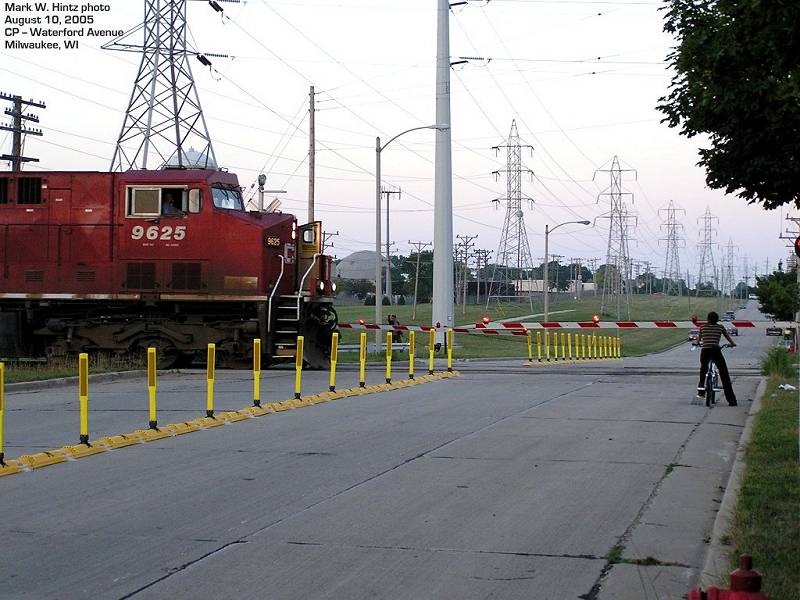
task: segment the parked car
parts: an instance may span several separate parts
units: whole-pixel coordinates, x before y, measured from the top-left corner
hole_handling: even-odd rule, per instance
[[[748,308],[746,304],[742,304],[737,307],[741,310]]]
[[[738,336],[739,334],[738,328],[734,326],[731,326],[727,327],[728,334],[734,336]]]
[[[734,317],[735,316],[726,313],[726,314],[722,316],[721,320],[724,321],[732,321]]]
[[[699,335],[699,329],[690,329],[688,333],[688,341],[696,341]]]

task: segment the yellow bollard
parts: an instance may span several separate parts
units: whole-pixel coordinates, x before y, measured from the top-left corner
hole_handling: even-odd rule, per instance
[[[338,354],[339,336],[338,332],[333,332],[332,337],[330,364],[329,391],[335,391],[336,371],[337,360]]]
[[[550,332],[545,330],[544,339],[545,351],[546,361],[549,362],[550,360]]]
[[[414,380],[415,344],[415,331],[409,331],[409,379]]]
[[[388,331],[386,335],[386,348],[385,352],[386,360],[386,369],[385,378],[387,384],[391,383],[391,374],[392,352],[392,338],[393,340],[392,332]]]
[[[435,341],[435,329],[431,328],[429,331],[429,370],[428,368],[429,375],[434,375],[434,363]]]
[[[302,372],[303,364],[304,336],[298,336],[296,346],[296,358],[295,389],[295,394],[294,392],[295,399],[301,399]]]
[[[598,358],[598,336],[594,334],[593,335],[592,343],[593,349],[593,358],[596,359]]]
[[[568,358],[570,361],[573,359],[572,348],[572,336],[568,332],[567,336],[568,354]]]
[[[558,336],[558,332],[553,332],[552,336],[553,344],[553,357],[554,361],[557,361],[559,356]]]
[[[536,332],[536,336],[537,352],[538,362],[542,362],[542,344],[541,333],[542,332],[538,331]]]
[[[88,354],[84,353],[79,353],[79,393],[80,415],[80,443],[89,445],[88,416],[88,401],[89,397],[88,374]]]
[[[367,332],[361,332],[360,336],[360,340],[359,359],[360,363],[359,372],[359,386],[364,389],[365,385],[365,368],[367,352]]]
[[[215,371],[215,344],[209,342],[207,349],[207,400],[206,413],[207,417],[213,417],[214,413],[214,393]]]
[[[0,362],[0,465],[4,465],[4,392],[4,363]]]
[[[566,345],[565,341],[566,335],[563,331],[561,334],[561,354],[562,360],[566,360]]]
[[[585,361],[587,358],[587,335],[585,334],[581,334],[582,353],[582,357]]]
[[[617,338],[617,358],[622,358],[622,354],[621,337]]]
[[[157,366],[156,357],[156,348],[150,347],[147,350],[147,380],[149,396],[149,429],[157,429],[157,416],[156,393],[156,370]]]
[[[454,332],[452,328],[448,328],[447,335],[447,368],[448,372],[453,372],[452,364],[452,360],[454,337]]]
[[[253,344],[253,403],[254,407],[261,407],[260,388],[261,366],[261,339],[254,339]]]
[[[533,360],[532,345],[532,334],[530,330],[526,330],[527,343],[528,353],[528,364],[532,364]]]

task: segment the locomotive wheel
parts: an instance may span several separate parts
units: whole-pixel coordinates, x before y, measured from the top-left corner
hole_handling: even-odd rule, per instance
[[[304,351],[304,364],[310,369],[323,369],[329,366],[332,336],[338,324],[338,315],[331,304],[318,304],[312,311],[303,329],[306,340]]]
[[[184,355],[177,349],[172,341],[166,338],[158,337],[153,338],[145,338],[138,340],[134,346],[134,352],[137,358],[144,356],[146,361],[147,349],[153,346],[156,350],[156,363],[158,369],[171,369],[177,367]]]

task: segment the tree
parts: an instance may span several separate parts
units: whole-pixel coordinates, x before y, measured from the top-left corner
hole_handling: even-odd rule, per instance
[[[793,320],[795,313],[800,307],[800,290],[797,284],[795,272],[784,272],[776,271],[770,275],[757,278],[755,293],[761,305],[763,312],[770,315],[779,320]]]
[[[800,48],[800,2],[765,2],[758,0],[668,0],[664,30],[677,36],[678,44],[667,57],[676,73],[672,80],[669,95],[661,98],[658,109],[666,115],[665,122],[671,127],[681,127],[680,133],[688,137],[703,134],[709,135],[710,147],[700,149],[700,165],[706,169],[708,186],[734,193],[751,203],[761,202],[768,210],[791,202],[800,207]]]

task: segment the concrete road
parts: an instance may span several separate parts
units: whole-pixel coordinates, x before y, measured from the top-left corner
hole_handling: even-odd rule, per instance
[[[683,347],[658,355],[612,363],[528,368],[523,362],[465,363],[460,378],[374,395],[349,398],[132,447],[0,479],[0,530],[5,547],[0,565],[0,595],[4,598],[268,598],[272,599],[445,598],[629,599],[682,597],[696,579],[758,377],[757,358],[773,340],[760,331],[742,331],[739,348],[727,354],[741,407],[693,405],[697,356]],[[7,395],[7,457],[77,441],[74,389],[57,388]],[[146,425],[146,391],[141,381],[92,385],[91,437],[128,431]],[[163,376],[160,381],[161,423],[202,416],[206,405],[202,373]],[[246,373],[218,372],[219,409],[242,408],[250,403],[251,384]],[[268,372],[265,383],[267,402],[291,397],[292,378],[289,372]],[[304,386],[315,393],[328,387],[324,374],[311,374]],[[339,387],[355,384],[355,373],[347,372]]]

